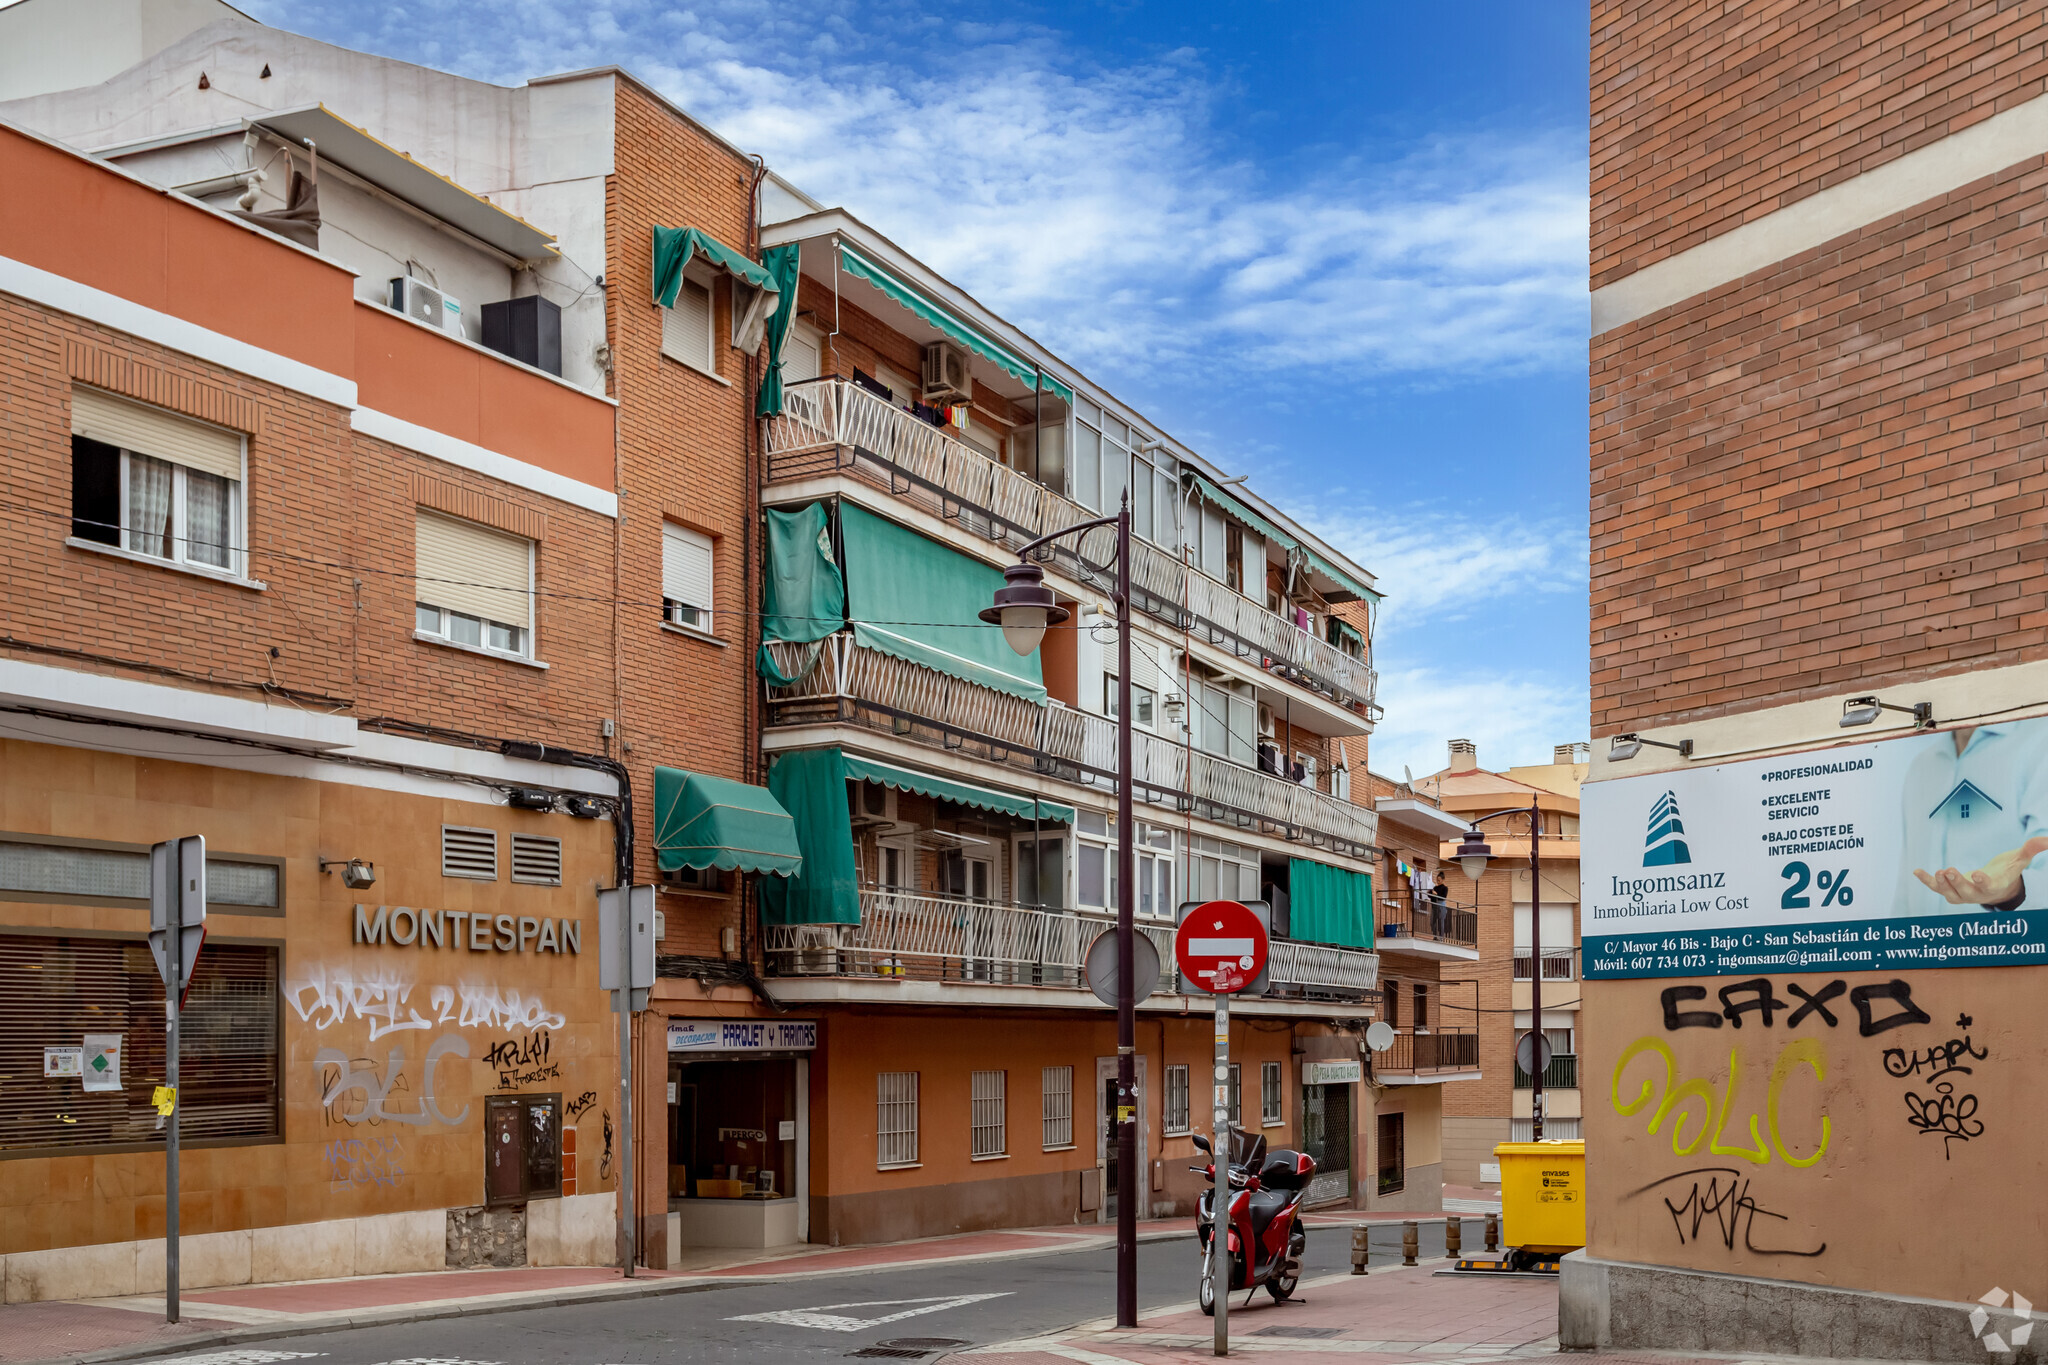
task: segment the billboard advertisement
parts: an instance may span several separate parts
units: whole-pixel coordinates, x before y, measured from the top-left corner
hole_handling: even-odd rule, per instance
[[[1583,974],[1587,979],[2048,964],[2048,717],[1864,742],[1818,751],[1588,783],[1581,789]]]

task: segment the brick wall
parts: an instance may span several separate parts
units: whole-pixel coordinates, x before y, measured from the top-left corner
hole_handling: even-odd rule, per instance
[[[1802,0],[1734,7],[1712,0],[1609,0],[1593,6],[1591,81],[1592,284],[1596,288],[1960,130],[2048,90],[2048,5],[1990,0],[1921,0],[1889,4]]]
[[[2045,560],[2041,407],[2048,384],[2041,278],[2048,251],[2040,207],[2048,171],[2039,157],[1595,340],[1591,350],[1591,602],[1593,727],[1596,736],[1946,672],[2040,658],[2048,649],[2048,615],[2037,605]]]

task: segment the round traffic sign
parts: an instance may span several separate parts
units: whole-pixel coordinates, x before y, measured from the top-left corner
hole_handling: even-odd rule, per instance
[[[1269,947],[1267,931],[1252,909],[1236,901],[1217,900],[1199,905],[1186,914],[1175,935],[1175,957],[1184,982],[1189,988],[1214,994],[1234,994],[1247,988],[1265,969]]]

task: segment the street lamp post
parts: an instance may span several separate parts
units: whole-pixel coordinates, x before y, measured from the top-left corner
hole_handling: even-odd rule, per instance
[[[1001,626],[1012,650],[1027,656],[1039,647],[1046,629],[1071,617],[1043,584],[1043,570],[1027,558],[1032,551],[1055,540],[1103,527],[1115,528],[1115,601],[1118,648],[1116,739],[1118,769],[1117,992],[1117,1102],[1115,1110],[1117,1166],[1116,1309],[1118,1327],[1137,1326],[1136,1222],[1139,1179],[1136,1136],[1134,940],[1133,902],[1134,858],[1132,803],[1131,620],[1131,501],[1126,491],[1117,515],[1085,521],[1033,540],[1019,549],[1019,563],[1005,570],[1005,586],[996,591],[994,605],[978,613],[983,622]]]
[[[1531,879],[1531,1033],[1542,1038],[1542,958],[1539,841],[1541,822],[1538,793],[1532,790],[1526,813],[1529,818],[1529,864]],[[1468,877],[1476,883],[1484,874],[1491,852],[1477,827],[1484,821],[1524,812],[1518,807],[1494,812],[1470,821],[1471,828],[1455,854]],[[1543,1139],[1545,1099],[1543,1065],[1530,1068],[1531,1088],[1532,1140]],[[1532,1045],[1530,1059],[1532,1063],[1540,1061],[1540,1049]],[[1510,894],[1510,930],[1512,918],[1512,898]]]

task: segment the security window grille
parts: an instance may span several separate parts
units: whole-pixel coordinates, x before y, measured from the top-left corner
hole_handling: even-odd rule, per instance
[[[976,1071],[971,1074],[971,1156],[978,1158],[1006,1155],[1006,1071]]]
[[[498,874],[497,834],[494,830],[464,827],[442,826],[443,876],[496,881]]]
[[[918,1072],[892,1072],[878,1074],[878,1133],[877,1164],[881,1167],[909,1166],[918,1163]]]
[[[1184,1064],[1166,1067],[1164,1102],[1164,1133],[1168,1135],[1185,1134],[1192,1131],[1190,1068]]]
[[[47,1148],[71,1155],[90,1150],[162,1148],[151,1091],[164,1080],[164,993],[153,955],[145,940],[0,934],[0,1077],[0,1152],[21,1153]],[[281,1136],[279,1101],[280,1066],[277,949],[210,941],[197,963],[181,1021],[180,1086],[181,1138],[188,1143],[278,1140]],[[44,1077],[44,1047],[56,1043],[77,1047],[87,1033],[119,1035],[118,1090],[85,1090],[79,1076]],[[322,1090],[335,1088],[340,1077],[330,1073],[321,1079]]]
[[[1070,1148],[1073,1144],[1073,1068],[1069,1066],[1045,1067],[1042,1072],[1042,1147],[1047,1150]]]
[[[559,838],[513,832],[510,836],[511,880],[515,882],[544,885],[560,885],[562,878],[562,844]]]
[[[1282,1065],[1276,1061],[1268,1061],[1261,1064],[1262,1096],[1261,1120],[1263,1126],[1279,1125],[1282,1121]]]
[[[149,855],[143,851],[102,847],[43,844],[0,837],[0,898],[130,900],[145,904],[149,894]],[[208,857],[208,895],[210,906],[239,910],[274,911],[281,909],[280,864],[272,861],[257,862]]]
[[[713,312],[711,290],[704,285],[686,278],[681,284],[674,307],[663,309],[662,354],[706,373],[713,371]]]
[[[416,513],[416,559],[415,563],[416,633],[461,645],[522,657],[531,656],[533,545],[532,541],[422,509]]]
[[[1228,1117],[1231,1123],[1242,1123],[1242,1064],[1230,1063],[1228,1070]]]
[[[663,618],[667,623],[707,631],[711,629],[714,557],[714,543],[710,537],[673,523],[664,522],[663,529]]]
[[[243,574],[244,448],[242,435],[89,388],[72,390],[73,536],[175,563],[239,575]]]

